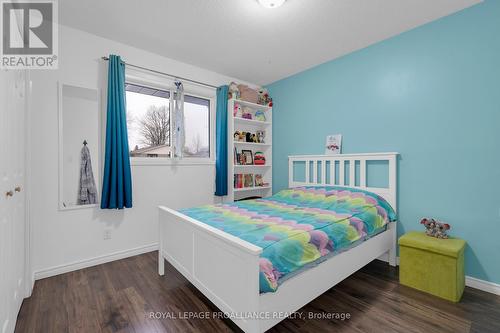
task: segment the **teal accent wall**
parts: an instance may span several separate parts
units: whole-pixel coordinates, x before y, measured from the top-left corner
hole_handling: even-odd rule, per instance
[[[500,1],[490,0],[379,43],[269,85],[270,92],[275,102],[273,124],[273,192],[287,187],[287,156],[295,154],[323,154],[326,134],[343,134],[343,153],[382,152],[396,151],[402,155],[399,161],[399,233],[422,229],[418,221],[423,217],[434,217],[452,224],[452,235],[466,239],[469,245],[466,251],[466,275],[500,284]]]

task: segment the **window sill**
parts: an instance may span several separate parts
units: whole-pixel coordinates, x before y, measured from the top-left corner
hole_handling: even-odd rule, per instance
[[[131,166],[161,166],[165,165],[172,166],[188,166],[215,165],[215,161],[211,159],[205,158],[187,158],[179,160],[172,159],[168,158],[146,158],[137,157],[129,159],[131,162]]]

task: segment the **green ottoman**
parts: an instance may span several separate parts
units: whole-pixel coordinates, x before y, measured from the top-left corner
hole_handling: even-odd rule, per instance
[[[459,239],[439,239],[428,236],[424,233],[420,232],[410,232],[399,238],[400,252],[400,283],[407,286],[423,291],[454,302],[459,302],[463,293],[465,284],[464,265],[464,252],[466,241]]]

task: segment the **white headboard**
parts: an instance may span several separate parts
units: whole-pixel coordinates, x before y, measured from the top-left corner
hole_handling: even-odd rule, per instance
[[[392,152],[388,153],[374,153],[352,154],[328,155],[303,155],[289,156],[289,188],[294,187],[310,185],[317,185],[342,186],[366,190],[377,194],[384,198],[396,211],[397,207],[397,157],[398,153]],[[374,187],[367,187],[366,174],[367,161],[384,161],[388,162],[388,187],[384,188]],[[305,163],[305,181],[294,181],[294,162]],[[345,170],[347,162],[349,166],[349,178],[347,183],[345,180]],[[356,166],[359,162],[359,177],[356,177]],[[329,179],[327,179],[326,168],[329,168]],[[338,171],[338,179],[335,178],[336,172],[336,167]]]

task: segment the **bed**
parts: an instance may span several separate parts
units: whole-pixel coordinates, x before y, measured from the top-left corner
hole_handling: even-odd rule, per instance
[[[375,153],[369,154],[289,156],[289,188],[265,199],[198,207],[178,211],[165,207],[159,207],[159,274],[164,275],[164,260],[168,261],[237,325],[246,332],[264,332],[374,259],[381,257],[394,266],[396,257],[396,232],[395,213],[397,193],[397,153]],[[367,186],[367,165],[372,161],[381,161],[387,164],[388,185],[383,188]]]

